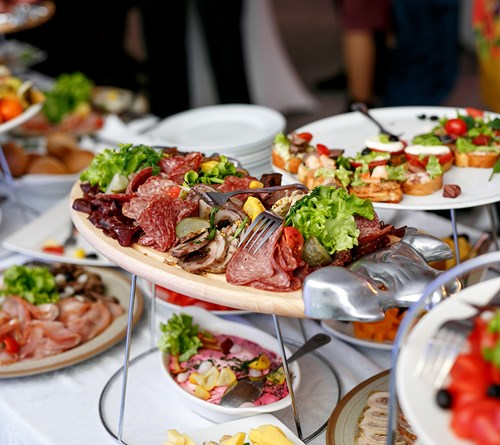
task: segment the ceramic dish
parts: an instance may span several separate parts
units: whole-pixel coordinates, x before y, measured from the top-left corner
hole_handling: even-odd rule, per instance
[[[217,441],[224,435],[233,435],[239,432],[243,432],[248,434],[249,431],[263,425],[272,425],[276,426],[282,430],[290,441],[295,445],[302,445],[304,444],[290,429],[274,416],[270,414],[261,414],[258,415],[236,420],[230,422],[213,425],[213,426],[190,432],[189,436],[194,440],[197,445],[201,445],[206,441]]]
[[[445,184],[458,184],[463,192],[455,199],[443,198],[441,189],[431,195],[423,197],[404,195],[402,201],[396,204],[374,202],[374,207],[379,208],[413,210],[443,210],[473,207],[497,202],[500,191],[500,175],[495,175],[489,180],[492,169],[474,168],[461,168],[453,166],[450,171],[445,173],[444,180]],[[309,132],[314,136],[313,143],[321,143],[333,148],[343,148],[347,156],[352,155],[363,149],[366,138],[378,133],[377,127],[359,112],[351,112],[345,114],[329,117],[306,125],[296,130],[298,132]],[[396,107],[369,110],[371,114],[388,130],[396,134],[401,134],[401,140],[410,141],[415,135],[429,132],[436,124],[436,120],[423,119],[417,117],[422,116],[456,117],[458,109],[445,107]],[[297,176],[273,167],[275,171],[283,174],[283,182],[288,183],[297,182]]]
[[[261,406],[253,406],[233,408],[214,404],[201,399],[185,391],[174,379],[168,370],[169,354],[160,352],[159,356],[161,369],[165,377],[165,384],[174,388],[181,401],[198,414],[210,420],[217,422],[222,422],[259,414],[280,411],[290,406],[291,402],[289,395],[276,402]],[[220,318],[203,309],[195,307],[182,308],[182,312],[193,316],[193,322],[201,327],[211,332],[237,336],[254,342],[280,355],[280,347],[277,340],[269,334],[254,327]],[[295,391],[300,383],[300,370],[296,361],[289,367],[294,376],[293,384]],[[286,349],[288,357],[291,351]]]
[[[368,396],[373,391],[387,391],[389,386],[389,371],[384,371],[364,381],[355,387],[342,398],[333,411],[329,419],[327,427],[326,440],[326,445],[353,445],[355,442],[355,438],[357,430],[357,422],[365,407]]]
[[[26,174],[22,176],[14,179],[14,186],[21,191],[29,192],[31,194],[50,196],[63,196],[67,195],[75,181],[79,179],[79,174],[62,174],[58,175],[54,174]]]
[[[435,388],[415,376],[416,365],[418,358],[422,356],[430,338],[441,324],[448,319],[468,317],[477,311],[467,303],[482,305],[491,298],[500,287],[500,278],[495,278],[466,288],[452,298],[447,299],[438,305],[428,314],[419,321],[410,333],[406,341],[401,347],[396,370],[396,381],[398,397],[403,410],[422,442],[428,445],[454,444],[459,445],[471,444],[471,441],[461,440],[455,436],[449,427],[450,421],[450,412],[439,408],[435,400]]]
[[[3,247],[11,251],[23,254],[36,259],[55,262],[62,262],[82,265],[105,266],[113,266],[115,265],[99,253],[82,237],[78,233],[76,236],[76,245],[64,249],[65,253],[62,255],[50,253],[43,251],[42,246],[49,240],[53,240],[61,245],[68,236],[71,228],[71,220],[69,214],[69,201],[66,197],[44,213],[5,238],[2,243]],[[82,248],[88,255],[93,254],[96,258],[80,258],[73,255],[76,250]]]
[[[261,146],[264,142],[269,142],[269,146],[275,135],[283,130],[286,124],[285,119],[281,113],[269,108],[253,105],[235,105],[231,104],[202,107],[176,114],[162,121],[152,129],[145,133],[145,136],[151,136],[160,138],[168,145],[176,146],[183,151],[219,152],[237,154],[244,154],[251,147]]]
[[[34,360],[27,360],[15,363],[10,365],[0,366],[0,379],[34,375],[56,370],[82,362],[91,358],[101,353],[117,343],[125,337],[127,329],[127,312],[129,304],[130,286],[130,280],[124,275],[114,270],[89,268],[90,271],[100,274],[106,289],[107,295],[115,296],[125,310],[124,314],[116,318],[108,328],[100,334],[87,342],[74,348],[52,356]],[[134,325],[139,319],[143,309],[143,300],[141,292],[137,292],[136,297],[133,316]]]

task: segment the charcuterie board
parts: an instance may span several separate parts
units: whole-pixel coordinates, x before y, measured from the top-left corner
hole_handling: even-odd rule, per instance
[[[98,251],[118,266],[129,272],[147,280],[178,292],[204,300],[248,311],[296,317],[305,317],[301,291],[287,292],[266,292],[251,287],[230,285],[225,279],[225,275],[208,273],[203,275],[192,274],[176,266],[171,266],[165,263],[165,254],[150,248],[135,243],[130,247],[123,247],[115,240],[106,236],[102,231],[91,224],[85,213],[77,212],[71,208],[70,213],[73,221],[80,234]],[[82,196],[80,186],[77,182],[73,187],[70,196],[70,203]]]

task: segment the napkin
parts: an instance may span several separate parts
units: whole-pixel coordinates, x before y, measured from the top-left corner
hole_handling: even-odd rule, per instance
[[[103,143],[116,145],[120,143],[128,143],[150,145],[165,145],[164,141],[156,136],[142,134],[155,125],[159,121],[158,117],[150,115],[132,121],[128,123],[123,122],[116,114],[110,114],[105,119],[103,127],[94,136],[99,142]]]

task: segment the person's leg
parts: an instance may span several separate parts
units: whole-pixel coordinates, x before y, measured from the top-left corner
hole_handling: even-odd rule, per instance
[[[243,51],[241,23],[243,0],[219,0],[215,1],[199,0],[196,3],[201,23],[206,39],[208,51],[213,71],[220,102],[225,103],[250,103],[250,98]]]
[[[189,109],[189,94],[188,71],[186,40],[186,21],[187,17],[186,8],[186,1],[180,0],[171,1],[153,0],[140,0],[139,5],[142,18],[144,38],[147,56],[146,66],[149,88],[150,111],[154,114],[163,117]]]

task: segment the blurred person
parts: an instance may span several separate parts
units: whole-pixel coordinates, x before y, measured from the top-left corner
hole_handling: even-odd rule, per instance
[[[479,63],[480,87],[481,95],[483,100],[491,111],[500,112],[500,0],[474,0],[473,7],[472,24],[476,38],[476,43],[477,55]]]
[[[458,75],[459,49],[458,33],[459,15],[459,0],[392,0],[394,46],[389,49],[389,59],[383,101],[383,106],[440,105],[453,88]]]
[[[141,0],[140,4],[146,52],[147,74],[149,81],[150,108],[153,114],[163,117],[189,109],[190,105],[187,35],[188,0],[167,1],[157,0]],[[250,103],[250,97],[246,74],[242,44],[241,25],[243,9],[243,0],[220,0],[214,1],[194,0],[202,32],[204,37],[220,103]]]

